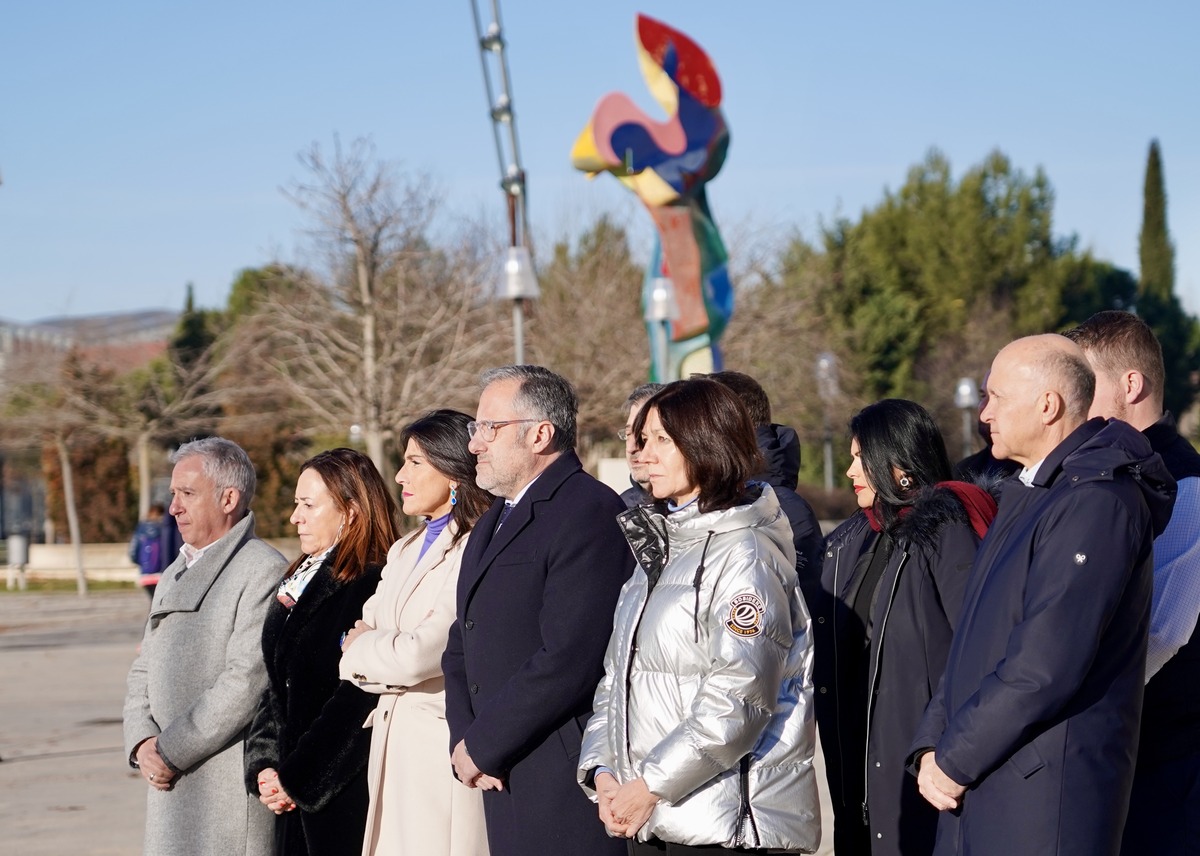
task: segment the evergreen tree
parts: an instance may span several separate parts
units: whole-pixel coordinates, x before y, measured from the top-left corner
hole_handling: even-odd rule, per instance
[[[1151,141],[1145,174],[1143,219],[1139,242],[1140,282],[1139,295],[1153,295],[1161,302],[1168,302],[1174,290],[1174,251],[1169,238],[1166,219],[1166,197],[1160,150],[1157,139]]]

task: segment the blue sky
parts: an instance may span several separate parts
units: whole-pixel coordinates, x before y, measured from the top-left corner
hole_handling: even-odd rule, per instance
[[[686,31],[711,53],[722,76],[733,145],[725,168],[709,188],[715,217],[728,230],[815,234],[822,221],[874,206],[933,145],[948,154],[957,176],[998,147],[1028,174],[1041,165],[1056,191],[1054,233],[1078,235],[1083,246],[1136,273],[1145,156],[1152,137],[1162,144],[1179,293],[1192,313],[1200,310],[1200,55],[1193,42],[1200,29],[1200,4],[1192,2],[819,3],[812,0],[580,2],[502,0],[523,158],[529,177],[533,232],[540,241],[574,235],[604,210],[616,210],[635,232],[649,234],[650,223],[611,177],[589,182],[569,166],[569,149],[600,95],[619,89],[655,113],[638,72],[632,39],[634,13],[641,10]],[[222,306],[238,269],[298,255],[303,217],[279,190],[302,174],[295,154],[313,144],[370,136],[380,156],[432,175],[445,197],[444,216],[505,220],[468,0],[429,2],[222,0],[195,2],[12,0],[0,16],[0,318],[26,321],[55,315],[182,306],[184,285],[193,281],[200,305]]]

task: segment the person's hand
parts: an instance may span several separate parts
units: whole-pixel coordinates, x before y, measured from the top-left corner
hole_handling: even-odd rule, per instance
[[[355,623],[352,629],[347,632],[341,644],[341,650],[346,651],[356,639],[364,633],[374,629],[374,628],[359,618]]]
[[[943,772],[936,762],[935,753],[931,751],[921,756],[919,763],[918,786],[921,794],[928,802],[940,811],[952,810],[958,808],[962,797],[967,789],[953,780]]]
[[[609,834],[615,837],[622,837],[623,833],[618,830],[611,808],[612,802],[620,787],[619,783],[612,774],[605,772],[597,773],[594,779],[594,784],[597,795],[599,817]]]
[[[473,788],[478,786],[478,780],[483,774],[472,760],[466,748],[465,739],[458,742],[453,751],[451,759],[455,774],[463,784]]]
[[[475,781],[475,785],[482,790],[491,790],[504,791],[503,780],[481,772]]]
[[[296,807],[294,801],[288,796],[279,780],[278,773],[274,768],[265,768],[259,772],[257,779],[260,795],[259,799],[266,807],[278,815],[287,812],[293,811]]]
[[[659,797],[650,792],[644,780],[640,777],[620,786],[609,807],[614,819],[614,833],[624,838],[634,838],[643,825],[647,822],[653,810],[659,801]]]
[[[137,748],[135,755],[141,775],[151,787],[161,791],[167,791],[171,788],[176,774],[165,762],[157,750],[157,737],[152,737],[142,742]]]

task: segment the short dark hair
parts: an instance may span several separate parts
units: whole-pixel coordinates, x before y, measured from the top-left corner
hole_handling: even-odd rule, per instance
[[[754,426],[745,407],[733,392],[721,384],[706,378],[691,378],[670,383],[648,400],[639,413],[634,426],[639,448],[645,446],[642,437],[647,416],[651,410],[656,410],[663,427],[683,456],[690,481],[699,488],[699,508],[704,512],[728,508],[745,503],[747,481],[765,468],[756,440]]]
[[[481,374],[481,388],[485,389],[492,384],[500,381],[515,380],[520,382],[514,404],[519,411],[539,420],[549,421],[555,427],[552,450],[558,452],[568,451],[574,448],[576,437],[576,424],[578,409],[578,399],[572,384],[565,378],[544,367],[536,365],[510,365],[488,369]],[[523,433],[529,426],[522,426]]]
[[[365,574],[369,566],[381,566],[385,564],[388,551],[398,537],[397,508],[372,460],[360,451],[347,448],[338,448],[317,454],[301,464],[301,472],[311,469],[319,475],[339,511],[346,514],[353,506],[357,512],[353,521],[348,519],[337,543],[337,548],[332,557],[331,573],[340,582],[352,581]],[[291,575],[303,560],[301,555],[288,570]]]
[[[942,434],[929,412],[918,403],[903,399],[885,399],[861,409],[850,421],[850,434],[858,443],[864,473],[876,495],[875,511],[887,531],[899,521],[901,508],[912,505],[917,497],[919,488],[950,480],[952,471]],[[896,483],[893,471],[897,469],[913,481],[908,488],[902,489]]]
[[[475,484],[476,458],[468,449],[469,437],[467,426],[473,417],[452,409],[439,409],[428,412],[403,428],[400,435],[401,453],[410,440],[416,442],[429,464],[440,474],[457,483],[456,503],[451,510],[451,516],[457,527],[451,546],[467,535],[475,523],[491,504],[493,497]]]
[[[720,383],[736,394],[746,408],[755,427],[771,425],[772,417],[770,400],[765,390],[757,380],[744,373],[731,370],[726,370],[705,375],[710,379]]]
[[[1161,344],[1148,324],[1134,313],[1118,310],[1104,310],[1093,315],[1081,324],[1063,334],[1077,344],[1091,359],[1095,367],[1112,378],[1127,370],[1136,370],[1145,377],[1148,392],[1160,401],[1165,391],[1165,368]]]

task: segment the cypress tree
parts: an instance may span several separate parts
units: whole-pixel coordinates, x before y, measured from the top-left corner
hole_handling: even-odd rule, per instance
[[[1161,301],[1168,301],[1174,291],[1174,251],[1169,238],[1166,219],[1166,196],[1159,145],[1157,140],[1151,141],[1147,162],[1144,189],[1144,209],[1142,226],[1139,238],[1139,252],[1140,272],[1139,295],[1151,296]]]

